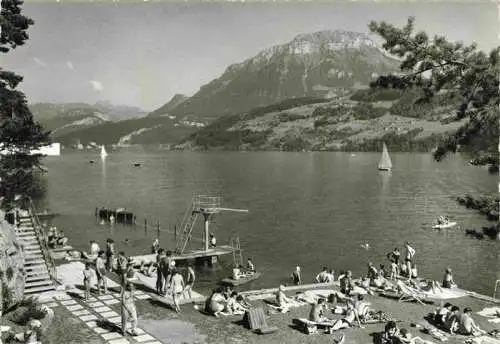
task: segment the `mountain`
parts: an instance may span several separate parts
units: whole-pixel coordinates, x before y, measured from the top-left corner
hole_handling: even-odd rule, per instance
[[[64,145],[74,145],[79,142],[86,145],[92,142],[99,144],[116,144],[120,145],[143,144],[170,144],[179,142],[185,136],[192,133],[197,129],[196,124],[183,121],[179,122],[167,117],[153,117],[148,116],[144,117],[114,122],[108,122],[97,125],[81,128],[72,132],[68,132],[58,136],[56,139]]]
[[[390,151],[428,151],[433,149],[446,134],[456,130],[462,123],[449,121],[459,101],[446,95],[437,96],[431,103],[420,103],[416,101],[420,95],[413,91],[403,92],[391,90],[380,90],[376,91],[368,89],[360,91],[338,90],[333,99],[315,98],[300,98],[290,99],[271,105],[256,108],[243,115],[235,115],[222,117],[184,139],[176,148],[180,149],[203,150],[271,150],[294,151],[310,150],[321,151],[340,150],[363,151],[380,151],[383,141],[387,144]]]
[[[109,114],[113,120],[122,120],[143,117],[147,115],[147,111],[145,111],[137,107],[128,106],[124,105],[114,105],[107,101],[99,101],[93,106],[100,111]]]
[[[188,99],[190,97],[180,94],[175,94],[168,102],[159,108],[148,114],[150,115],[147,116],[156,117],[161,116],[165,116],[169,115],[171,111]]]
[[[77,139],[87,142],[132,144],[136,143],[178,143],[183,135],[189,135],[222,116],[243,116],[253,109],[295,99],[310,98],[331,99],[344,90],[365,88],[376,76],[397,70],[399,62],[388,56],[365,34],[345,31],[322,31],[314,33],[298,35],[290,42],[265,49],[255,56],[228,67],[223,74],[211,82],[201,87],[199,91],[191,97],[176,95],[166,104],[152,112],[146,117],[113,123],[104,122],[85,127],[81,130],[72,131],[59,136],[62,142],[73,142]]]
[[[221,76],[201,87],[197,93],[171,110],[170,114],[179,118],[194,119],[207,123],[221,116],[244,113],[255,107],[273,104],[290,98],[303,97],[328,97],[335,88],[353,88],[368,84],[376,76],[397,70],[399,62],[386,54],[365,34],[340,30],[338,31],[325,31],[298,35],[290,42],[263,50],[255,56],[242,62],[229,66]]]
[[[140,109],[126,106],[116,106],[112,105],[108,102],[99,102],[93,105],[82,103],[66,103],[62,104],[52,103],[37,103],[29,105],[30,109],[34,116],[34,118],[40,122],[46,130],[50,130],[52,134],[52,138],[56,139],[61,136],[83,129],[128,118],[135,117],[144,116],[146,113]]]

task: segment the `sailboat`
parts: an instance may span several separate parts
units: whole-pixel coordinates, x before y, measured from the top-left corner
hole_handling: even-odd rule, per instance
[[[106,158],[108,155],[108,154],[105,149],[104,145],[101,145],[101,152],[100,154],[102,159]]]
[[[378,168],[379,170],[384,171],[390,171],[392,168],[392,164],[385,142],[383,144],[383,148],[382,155],[379,161]]]

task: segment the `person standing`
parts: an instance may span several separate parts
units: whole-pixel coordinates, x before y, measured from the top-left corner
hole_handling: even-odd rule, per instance
[[[160,248],[160,243],[158,238],[155,238],[155,239],[152,244],[151,251],[152,254],[157,254]]]
[[[162,295],[163,293],[164,276],[163,275],[163,265],[166,263],[162,260],[166,259],[165,252],[163,248],[160,248],[156,257],[157,270],[156,291],[158,295]]]
[[[100,250],[100,248],[98,244],[93,240],[91,240],[90,243],[90,252],[91,258],[95,258],[98,254]]]
[[[163,292],[166,296],[167,292],[167,291],[170,286],[171,282],[172,273],[175,267],[175,261],[172,256],[172,252],[171,251],[167,251],[165,260],[164,258],[163,261],[163,267],[162,267],[164,279],[165,280],[163,288]]]
[[[117,264],[117,274],[118,274],[120,278],[121,284],[123,287],[125,284],[126,279],[127,263],[127,259],[124,252],[120,251],[118,255]]]
[[[97,281],[97,285],[98,295],[101,295],[101,291],[100,287],[102,283],[105,295],[107,292],[106,272],[105,259],[105,253],[104,251],[100,251],[96,260],[95,266]]]
[[[295,285],[300,285],[302,281],[301,278],[301,270],[300,266],[297,266],[295,270],[295,271],[292,272],[292,280]]]
[[[187,272],[186,285],[184,289],[184,291],[187,291],[190,299],[192,299],[192,290],[196,279],[195,272],[192,266],[193,265],[188,265]]]
[[[91,285],[92,272],[91,267],[91,263],[86,261],[85,265],[85,269],[83,271],[83,283],[85,291],[85,301],[88,301],[90,297]]]
[[[411,280],[412,278],[412,272],[414,256],[416,252],[416,250],[411,246],[409,242],[406,242],[405,245],[406,250],[405,263],[407,268],[408,274],[408,279]]]
[[[183,293],[184,289],[184,280],[181,274],[180,275],[177,269],[173,269],[171,273],[172,273],[171,281],[172,295],[173,300],[175,308],[175,310],[178,314],[181,310],[179,304],[179,299]]]
[[[110,273],[113,269],[113,263],[115,258],[115,254],[114,241],[111,239],[107,239],[106,248],[106,268]]]
[[[134,336],[137,336],[138,334],[136,327],[137,327],[137,314],[136,307],[134,301],[134,292],[132,283],[127,283],[122,287],[121,298],[121,312],[122,334],[126,336],[128,322],[132,323],[131,324],[131,329],[130,333]]]

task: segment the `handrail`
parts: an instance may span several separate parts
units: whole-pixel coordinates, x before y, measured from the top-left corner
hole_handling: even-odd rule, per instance
[[[41,250],[50,276],[53,281],[57,281],[57,272],[56,268],[55,263],[50,253],[50,250],[48,244],[47,239],[43,231],[41,223],[37,215],[36,209],[34,204],[31,198],[29,198],[29,208],[28,210],[33,221],[33,226],[38,240],[40,244]]]
[[[496,299],[497,288],[500,284],[500,279],[496,281],[495,284],[494,290],[493,299]]]

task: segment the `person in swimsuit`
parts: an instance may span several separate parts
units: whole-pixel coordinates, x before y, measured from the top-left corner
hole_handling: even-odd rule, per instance
[[[445,288],[451,288],[456,286],[456,284],[454,281],[451,268],[447,268],[443,279],[442,287]]]
[[[327,267],[323,267],[322,271],[316,276],[315,281],[318,283],[327,283],[329,280],[329,274],[328,269]]]
[[[451,312],[452,304],[447,302],[436,310],[434,314],[434,319],[437,324],[442,327],[446,326],[445,325],[445,322]]]
[[[324,312],[326,307],[325,299],[321,298],[319,299],[318,299],[317,303],[313,304],[309,315],[309,320],[318,323],[327,323],[332,322],[332,320],[324,316]]]
[[[154,241],[153,241],[151,249],[152,253],[153,254],[157,254],[160,248],[160,245],[158,237],[157,239],[156,237]]]
[[[120,251],[118,255],[117,262],[117,269],[116,271],[120,278],[120,280],[123,287],[125,285],[126,277],[127,263],[127,259],[124,252]]]
[[[458,333],[464,335],[471,335],[475,336],[478,335],[483,334],[486,332],[484,330],[480,329],[480,328],[475,322],[472,318],[472,309],[468,307],[466,307],[463,312],[463,314],[459,317],[458,326]]]
[[[177,269],[173,269],[172,272],[171,283],[173,302],[174,302],[175,310],[178,314],[181,310],[179,304],[179,299],[181,296],[184,290],[184,280],[181,274],[180,275]]]
[[[406,252],[405,261],[408,273],[408,279],[411,280],[412,278],[412,264],[414,256],[416,252],[414,248],[411,246],[409,242],[406,242],[405,244]]]
[[[98,295],[101,295],[101,289],[100,287],[102,283],[105,295],[107,292],[107,284],[105,276],[106,276],[105,256],[105,252],[104,251],[100,251],[96,260],[95,265],[96,274],[97,280],[97,285]]]
[[[301,270],[300,266],[297,266],[295,270],[291,275],[293,283],[296,285],[300,285],[302,281],[301,280]]]
[[[162,263],[161,267],[162,271],[162,274],[164,278],[163,294],[166,295],[168,289],[170,288],[172,273],[175,267],[175,262],[172,256],[172,252],[171,251],[167,251],[166,253],[166,257],[161,261]]]
[[[158,295],[162,295],[163,293],[163,278],[164,280],[163,271],[163,267],[166,263],[162,260],[166,259],[165,252],[164,248],[160,248],[156,257],[157,271],[156,287],[156,291]]]
[[[91,284],[92,272],[91,265],[90,261],[85,263],[85,268],[83,271],[83,283],[85,291],[85,301],[88,301],[90,297],[91,288]]]
[[[337,331],[337,330],[350,327],[353,326],[355,321],[357,321],[357,322],[360,327],[360,328],[364,328],[361,324],[361,323],[352,303],[348,303],[347,305],[347,309],[346,314],[343,318],[336,321],[331,328],[331,332]]]
[[[251,273],[255,273],[256,271],[255,264],[254,266],[253,262],[251,258],[248,258],[247,263],[247,271]]]
[[[340,280],[340,290],[344,295],[349,296],[353,290],[354,288],[353,282],[352,279],[352,273],[350,270],[346,272],[346,273]]]
[[[63,246],[65,246],[68,240],[67,236],[66,238],[63,231],[60,231],[60,232],[56,234],[56,245]]]
[[[111,239],[107,239],[106,246],[106,268],[109,272],[113,271],[113,266],[115,255],[114,241]]]
[[[212,293],[210,297],[206,300],[205,307],[205,312],[214,316],[219,317],[221,312],[224,310],[225,299],[220,290],[219,289],[215,289]]]
[[[194,285],[194,283],[196,279],[195,272],[192,266],[193,265],[188,265],[187,271],[186,284],[184,291],[187,291],[188,294],[190,299],[192,299],[192,289]]]

